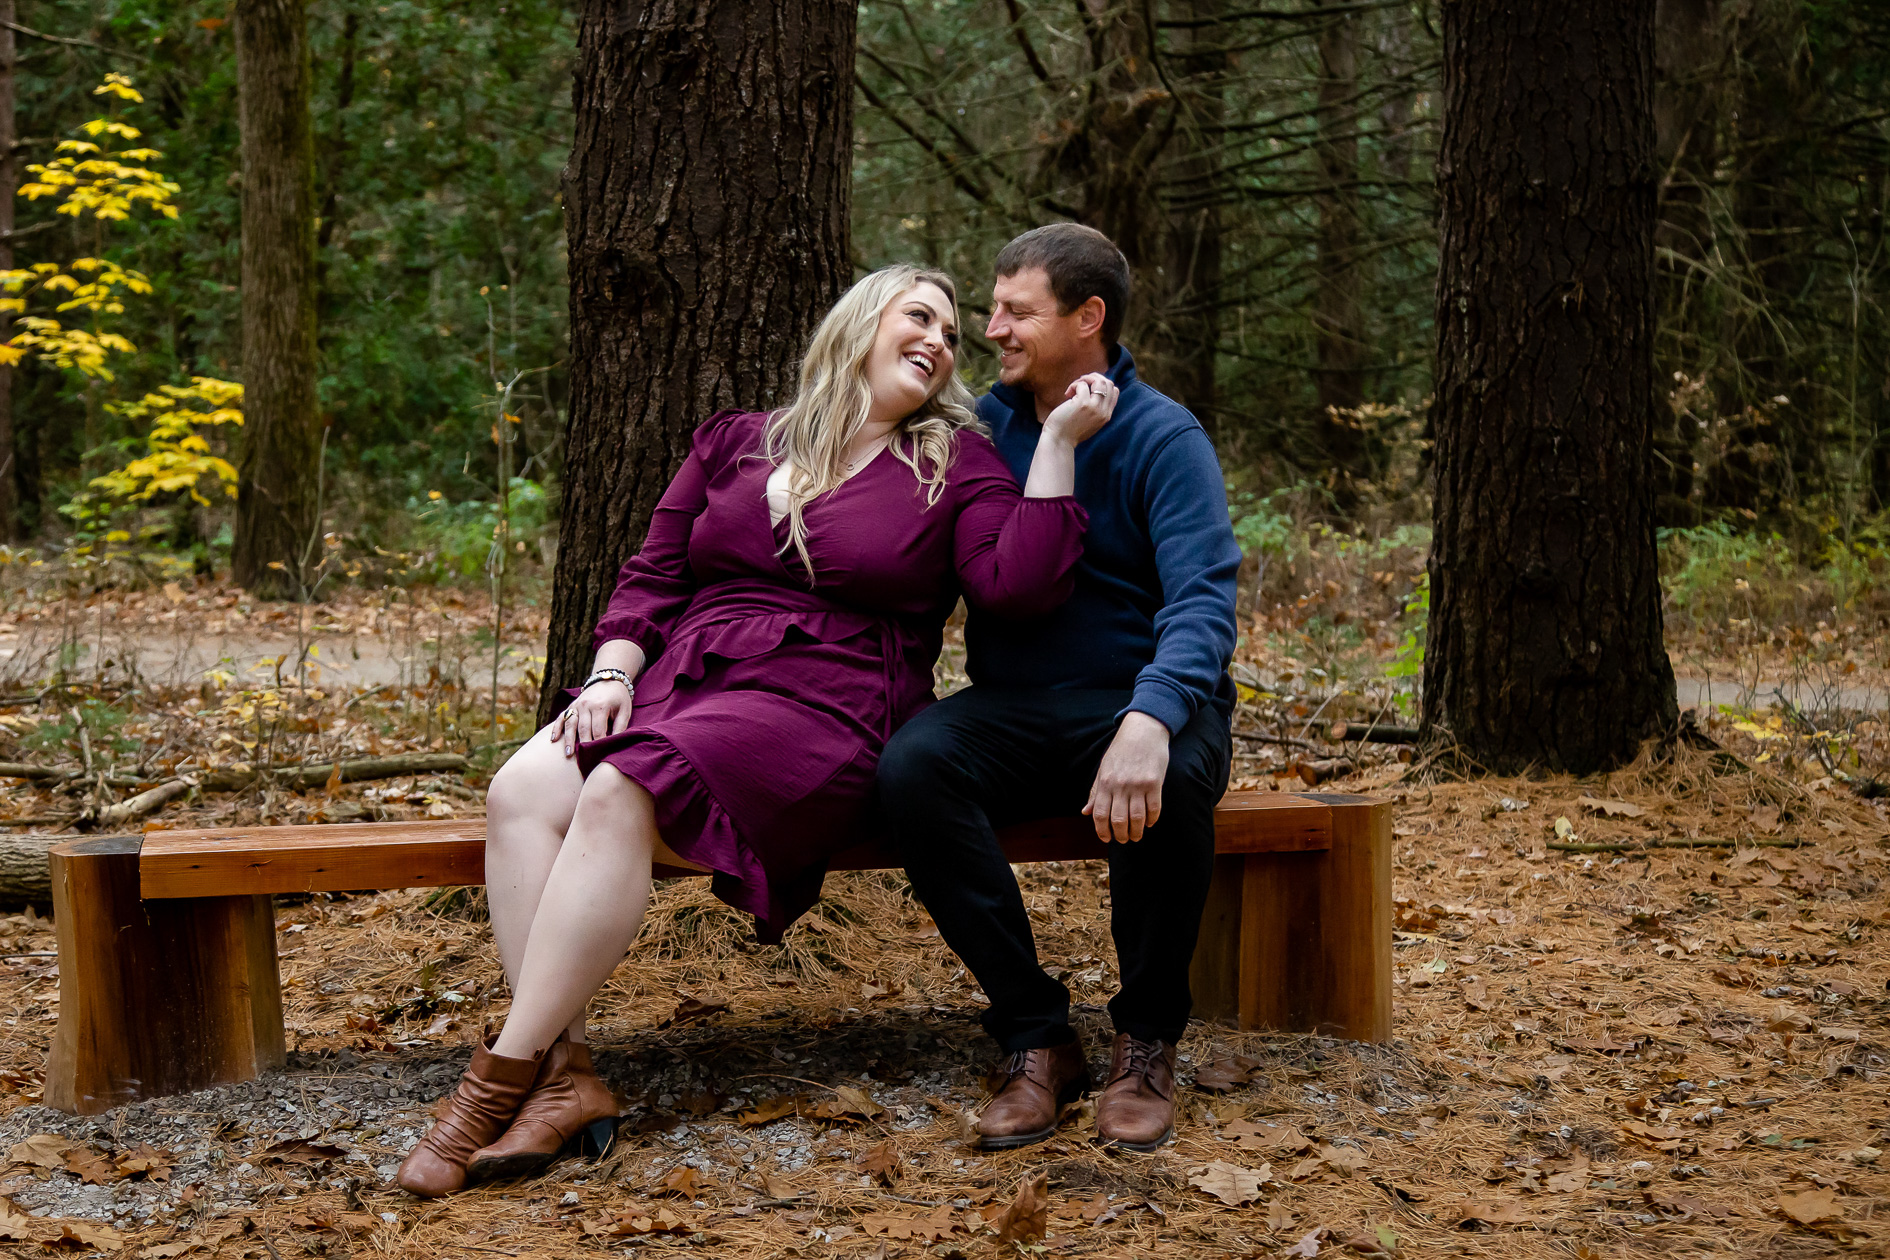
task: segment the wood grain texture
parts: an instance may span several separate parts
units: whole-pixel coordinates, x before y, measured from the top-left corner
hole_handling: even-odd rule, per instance
[[[1316,800],[1331,809],[1330,849],[1308,852],[1267,852],[1219,856],[1191,972],[1195,1016],[1247,1028],[1381,1041],[1390,1037],[1391,997],[1390,804],[1361,796],[1321,794],[1300,798]]]
[[[148,899],[483,884],[484,821],[460,821],[288,826],[152,832],[146,839],[140,864],[142,895]],[[1230,853],[1301,851],[1322,848],[1330,841],[1331,807],[1305,797],[1282,793],[1232,793],[1217,810],[1217,848]],[[1088,821],[1079,817],[1018,825],[1003,832],[1007,852],[1015,862],[1106,858],[1106,846],[1096,839]],[[872,843],[836,855],[830,870],[895,869],[901,865],[889,850]],[[705,873],[664,849],[659,851],[656,875],[661,878]]]
[[[61,843],[50,854],[60,970],[60,1012],[46,1071],[45,1102],[60,1110],[92,1115],[131,1100],[197,1090],[218,1083],[250,1079],[285,1063],[285,1052],[273,913],[268,896],[243,895],[144,903],[139,896],[139,836],[121,836]]]
[[[1317,889],[1321,966],[1311,1031],[1359,1040],[1384,1041],[1391,1036],[1392,913],[1390,872],[1392,803],[1357,795],[1323,794],[1316,796],[1333,807],[1332,848],[1316,860],[1322,868]]]

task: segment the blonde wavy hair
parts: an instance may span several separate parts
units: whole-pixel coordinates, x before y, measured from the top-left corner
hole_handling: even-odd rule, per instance
[[[844,481],[845,451],[868,419],[873,398],[865,371],[886,306],[921,282],[935,285],[947,295],[954,323],[958,316],[955,285],[948,275],[908,265],[896,265],[873,272],[851,287],[835,304],[814,332],[802,364],[798,394],[789,406],[771,415],[764,429],[762,456],[777,468],[785,460],[792,464],[788,493],[789,539],[812,581],[815,573],[807,547],[803,509],[808,502],[837,488]],[[890,443],[894,455],[910,467],[926,494],[927,507],[938,501],[954,456],[956,434],[961,430],[984,431],[972,408],[973,397],[954,370],[917,410],[902,420]]]

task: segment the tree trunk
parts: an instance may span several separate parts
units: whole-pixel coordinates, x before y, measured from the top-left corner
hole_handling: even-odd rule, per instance
[[[1169,74],[1178,87],[1180,118],[1164,183],[1188,204],[1167,210],[1166,266],[1155,345],[1161,385],[1196,416],[1211,435],[1219,435],[1216,386],[1222,276],[1222,225],[1221,128],[1225,119],[1225,79],[1229,57],[1218,49],[1227,37],[1215,27],[1177,29],[1169,40]],[[1221,16],[1227,10],[1225,0],[1184,0],[1168,8],[1176,16],[1195,20]]]
[[[15,228],[15,200],[19,184],[20,164],[17,149],[16,103],[16,35],[10,26],[17,21],[15,0],[0,0],[0,270],[15,267],[12,234]],[[16,436],[12,418],[12,389],[14,374],[10,365],[0,365],[0,542],[11,541],[20,535],[15,484],[21,470],[15,453]],[[0,315],[0,341],[10,336],[10,320]]]
[[[851,276],[848,242],[856,6],[848,0],[785,0],[771,5],[735,5],[705,0],[587,1],[580,31],[573,152],[564,178],[571,310],[571,376],[561,523],[540,721],[563,707],[562,688],[581,682],[591,661],[591,631],[698,424],[719,408],[775,406],[790,396],[805,339]]]
[[[270,599],[302,595],[301,559],[315,529],[320,422],[317,382],[314,168],[310,113],[311,71],[303,0],[238,0],[235,11],[242,160],[241,310],[245,424],[240,462],[232,576],[247,589]]]
[[[1359,109],[1354,101],[1358,87],[1359,18],[1348,11],[1329,20],[1318,36],[1319,77],[1316,148],[1318,236],[1313,314],[1318,415],[1314,418],[1320,459],[1329,469],[1331,489],[1342,511],[1357,503],[1357,486],[1372,475],[1366,437],[1356,417],[1337,413],[1358,408],[1365,398],[1364,372],[1367,344],[1362,305],[1359,260],[1361,244],[1358,150]]]
[[[1092,73],[1080,89],[1083,99],[1074,127],[1055,155],[1056,164],[1065,174],[1081,180],[1080,221],[1104,233],[1121,249],[1131,269],[1132,289],[1120,339],[1138,355],[1138,375],[1160,390],[1176,393],[1177,367],[1166,350],[1176,338],[1166,329],[1170,280],[1163,268],[1169,262],[1167,216],[1158,198],[1160,163],[1180,123],[1177,103],[1157,72],[1151,40],[1153,32],[1143,8],[1116,0],[1076,0],[1087,41]]]
[[[1532,767],[1585,774],[1633,758],[1642,741],[1673,729],[1677,716],[1672,672],[1663,646],[1651,480],[1654,308],[1653,5],[1574,6],[1550,0],[1459,0],[1443,7],[1445,106],[1437,179],[1440,219],[1435,424],[1437,477],[1423,727],[1429,743],[1455,743],[1469,762],[1502,774]]]

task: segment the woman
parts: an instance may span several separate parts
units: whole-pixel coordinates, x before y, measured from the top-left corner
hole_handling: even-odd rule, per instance
[[[1086,517],[1074,500],[1074,446],[1107,422],[1117,391],[1102,375],[1082,378],[1048,418],[1022,495],[975,419],[956,373],[957,305],[948,277],[899,266],[869,275],[842,297],[812,337],[794,404],[775,414],[722,412],[702,426],[595,630],[595,667],[572,705],[505,765],[488,792],[487,874],[490,921],[514,1001],[500,1036],[480,1049],[436,1123],[402,1165],[397,1182],[423,1198],[454,1192],[469,1181],[542,1168],[574,1139],[606,1146],[618,1108],[591,1065],[583,1031],[586,1005],[637,936],[656,859],[710,869],[718,896],[753,915],[770,941],[816,900],[828,856],[858,841],[878,756],[890,732],[928,702],[944,622],[960,594],[999,615],[1042,616],[1069,596]]]

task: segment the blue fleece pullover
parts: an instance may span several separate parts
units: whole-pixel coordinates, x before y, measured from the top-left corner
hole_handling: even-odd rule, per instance
[[[1222,473],[1206,432],[1187,409],[1137,379],[1131,354],[1118,346],[1109,373],[1121,392],[1113,416],[1100,432],[1075,448],[1075,495],[1090,516],[1072,598],[1048,617],[1017,622],[972,610],[967,627],[967,671],[975,685],[1133,690],[1128,710],[1146,712],[1177,734],[1204,704],[1230,717],[1234,693],[1226,672],[1236,640],[1236,574],[1242,556],[1232,534]],[[1025,480],[1041,432],[1032,395],[1000,384],[978,402],[977,410],[1020,484]]]

